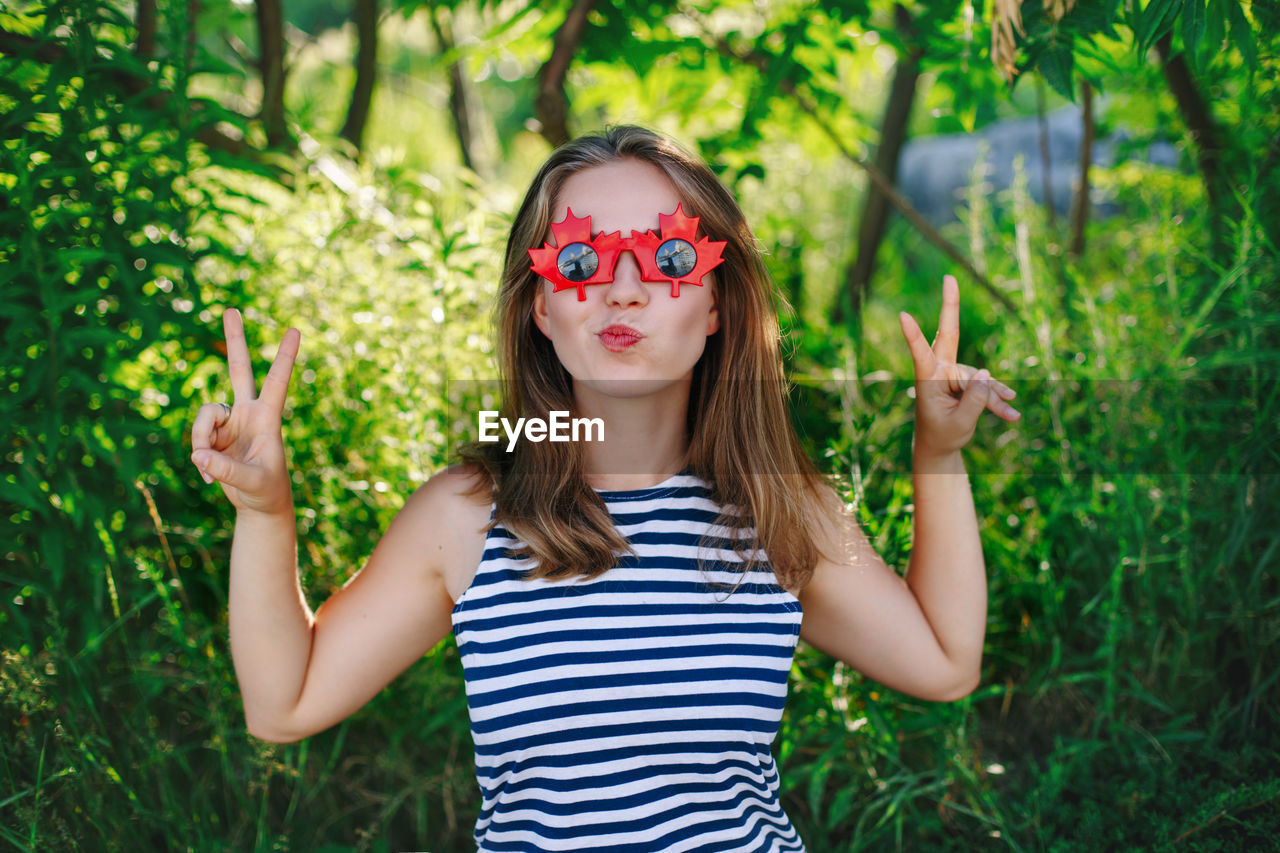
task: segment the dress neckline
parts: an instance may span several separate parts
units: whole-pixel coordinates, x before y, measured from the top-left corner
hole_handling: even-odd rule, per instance
[[[701,483],[693,477],[689,470],[685,469],[675,474],[663,481],[652,486],[637,489],[617,490],[610,490],[594,489],[601,498],[607,501],[618,500],[634,500],[654,497],[658,493],[669,492],[682,485],[687,486]],[[688,480],[688,483],[679,483],[680,480]]]

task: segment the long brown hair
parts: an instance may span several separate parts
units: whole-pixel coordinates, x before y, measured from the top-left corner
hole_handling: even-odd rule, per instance
[[[694,369],[689,405],[687,471],[711,484],[712,498],[723,508],[717,524],[755,534],[740,540],[745,572],[756,563],[756,551],[764,550],[781,587],[799,589],[810,579],[817,556],[812,513],[824,481],[799,445],[786,406],[777,300],[754,237],[735,199],[701,160],[672,141],[642,127],[620,126],[572,141],[554,151],[535,178],[517,214],[509,238],[496,315],[504,417],[548,418],[551,411],[574,411],[572,382],[550,342],[533,323],[533,305],[540,278],[531,270],[528,250],[543,245],[562,186],[570,174],[630,157],[657,166],[673,182],[687,214],[701,217],[701,231],[712,239],[725,241],[724,262],[713,274],[720,324]],[[537,559],[529,577],[593,577],[610,569],[630,546],[614,525],[601,497],[587,484],[580,444],[520,441],[511,452],[496,444],[472,444],[462,449],[462,460],[479,465],[488,476],[481,488],[493,487],[495,520],[528,547],[517,554]]]

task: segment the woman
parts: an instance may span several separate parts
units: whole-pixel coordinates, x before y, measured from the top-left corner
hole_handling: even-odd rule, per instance
[[[985,576],[975,514],[960,454],[984,408],[1013,421],[1012,390],[956,362],[959,296],[954,279],[945,280],[939,336],[931,349],[912,318],[899,315],[916,370],[915,541],[906,582],[885,565],[801,452],[786,415],[774,300],[756,245],[736,203],[704,164],[669,141],[639,128],[623,127],[558,148],[535,179],[511,230],[497,316],[507,419],[549,419],[555,411],[601,421],[604,435],[572,443],[518,439],[469,447],[464,464],[436,475],[409,498],[360,572],[312,615],[297,580],[294,513],[280,432],[284,397],[301,336],[289,329],[257,399],[239,312],[223,314],[235,403],[202,406],[193,429],[193,459],[208,482],[217,479],[238,511],[231,561],[230,641],[251,734],[286,742],[321,731],[350,715],[453,629],[462,655],[482,799],[475,835],[480,850],[802,850],[802,843],[778,802],[778,775],[769,750],[778,727],[797,636],[892,688],[940,702],[965,696],[978,682],[986,609]]]

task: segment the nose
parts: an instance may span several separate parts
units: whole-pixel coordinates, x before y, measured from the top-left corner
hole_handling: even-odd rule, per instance
[[[618,257],[614,271],[613,281],[609,284],[606,299],[608,304],[620,307],[643,306],[649,301],[649,293],[642,279],[639,265],[633,253],[629,250],[623,250]]]

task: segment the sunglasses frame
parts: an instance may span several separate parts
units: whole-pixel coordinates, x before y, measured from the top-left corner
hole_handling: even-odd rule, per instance
[[[529,249],[532,271],[553,284],[553,292],[576,289],[578,301],[586,301],[585,286],[613,282],[617,262],[623,251],[631,251],[640,267],[642,280],[648,282],[671,282],[671,297],[678,297],[681,284],[703,285],[704,276],[724,261],[722,253],[727,241],[713,241],[706,237],[696,238],[700,217],[684,215],[681,203],[672,214],[659,214],[659,233],[648,230],[642,233],[633,229],[631,238],[623,238],[620,231],[591,235],[591,216],[579,218],[569,208],[564,219],[551,225],[555,245],[546,241],[541,249]],[[591,276],[579,282],[569,280],[560,273],[558,262],[560,252],[576,243],[585,244],[595,252],[599,264]],[[664,243],[675,239],[682,240],[692,246],[696,255],[695,267],[686,275],[670,275],[661,271],[657,263],[657,252]]]

